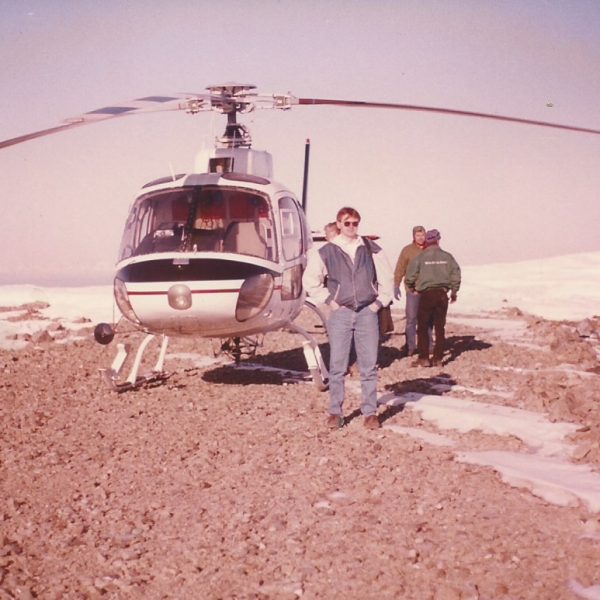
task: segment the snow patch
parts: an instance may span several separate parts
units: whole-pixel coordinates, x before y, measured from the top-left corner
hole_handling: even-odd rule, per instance
[[[591,512],[600,512],[600,475],[596,473],[588,465],[576,465],[564,460],[547,456],[500,451],[485,451],[483,452],[459,452],[456,459],[460,462],[492,467],[500,473],[504,481],[513,486],[529,489],[532,493],[550,503],[562,506],[577,506],[580,499]]]
[[[463,433],[473,430],[499,435],[513,435],[545,456],[570,454],[569,446],[563,441],[566,436],[576,431],[577,425],[570,423],[552,423],[542,414],[509,407],[446,396],[423,395],[416,401],[407,398],[410,408],[420,411],[423,417],[443,429],[454,429]]]

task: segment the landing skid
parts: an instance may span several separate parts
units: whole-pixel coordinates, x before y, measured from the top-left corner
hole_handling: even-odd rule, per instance
[[[143,355],[151,341],[157,337],[153,334],[147,334],[140,344],[129,373],[125,380],[120,379],[131,350],[131,344],[117,343],[117,353],[109,369],[104,368],[99,370],[104,379],[112,389],[120,393],[163,381],[169,378],[171,374],[163,370],[169,338],[163,334],[157,361],[150,372],[139,376]],[[289,322],[288,329],[293,332],[298,333],[304,337],[302,344],[304,354],[312,381],[320,391],[328,390],[329,373],[317,342],[314,336],[305,329],[294,322]],[[243,337],[221,341],[219,351],[229,355],[239,364],[241,358],[253,357],[260,342],[257,338]],[[324,316],[318,308],[307,302],[305,306],[315,313],[319,323],[316,327],[323,328],[326,333]]]
[[[163,335],[157,360],[151,371],[141,376],[138,374],[142,361],[142,357],[148,345],[156,336],[153,334],[148,334],[141,343],[138,349],[128,376],[125,380],[121,381],[119,379],[127,358],[131,349],[129,344],[117,343],[117,354],[110,368],[108,369],[100,369],[100,373],[113,390],[121,392],[137,389],[143,386],[157,382],[161,382],[169,378],[170,374],[163,370],[164,361],[168,344],[168,337]]]

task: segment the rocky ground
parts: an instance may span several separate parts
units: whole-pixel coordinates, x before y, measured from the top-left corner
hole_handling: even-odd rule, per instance
[[[508,486],[494,469],[458,462],[452,448],[426,443],[393,429],[395,425],[439,431],[417,411],[393,402],[380,407],[381,430],[366,431],[357,412],[360,403],[352,377],[346,408],[348,424],[334,433],[324,428],[326,394],[282,371],[234,370],[222,364],[199,361],[199,355],[212,356],[211,341],[172,340],[165,366],[173,375],[161,384],[119,394],[105,387],[97,368],[111,363],[115,348],[96,345],[88,328],[77,337],[51,322],[43,335],[35,335],[23,350],[0,351],[0,599],[295,599],[558,599],[593,597],[600,585],[600,516],[584,505],[555,506],[524,489]],[[576,449],[571,460],[593,466],[600,474],[600,424],[597,346],[599,323],[597,317],[578,324],[543,321],[512,310],[496,314],[494,319],[521,323],[519,341],[476,321],[448,323],[448,352],[443,368],[417,368],[399,354],[404,337],[395,333],[382,348],[379,388],[384,399],[412,392],[453,395],[535,411],[578,426],[569,439]],[[255,362],[292,370],[305,369],[298,337],[286,332],[267,336]],[[476,432],[443,431],[460,443],[461,450],[496,449],[529,451],[520,439]],[[508,390],[515,394],[473,396],[471,389]],[[396,330],[403,330],[402,314],[397,314]]]

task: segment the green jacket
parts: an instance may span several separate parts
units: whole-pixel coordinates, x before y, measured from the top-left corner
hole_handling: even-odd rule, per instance
[[[461,273],[459,265],[451,254],[442,250],[436,245],[427,248],[411,260],[408,266],[407,272],[405,277],[406,285],[409,290],[415,290],[419,292],[434,288],[445,288],[454,293],[458,292],[461,282]]]

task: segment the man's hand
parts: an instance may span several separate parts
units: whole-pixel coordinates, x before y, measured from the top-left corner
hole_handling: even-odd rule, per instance
[[[401,291],[399,286],[396,286],[394,289],[394,297],[396,300],[400,300],[401,296]]]
[[[373,302],[373,303],[369,305],[370,310],[371,310],[376,313],[380,310],[380,305],[375,302]]]
[[[339,304],[334,300],[331,300],[329,304],[330,307],[333,312],[339,308]]]
[[[457,294],[456,292],[452,292],[450,296],[450,302],[452,303],[456,302],[457,298]]]

